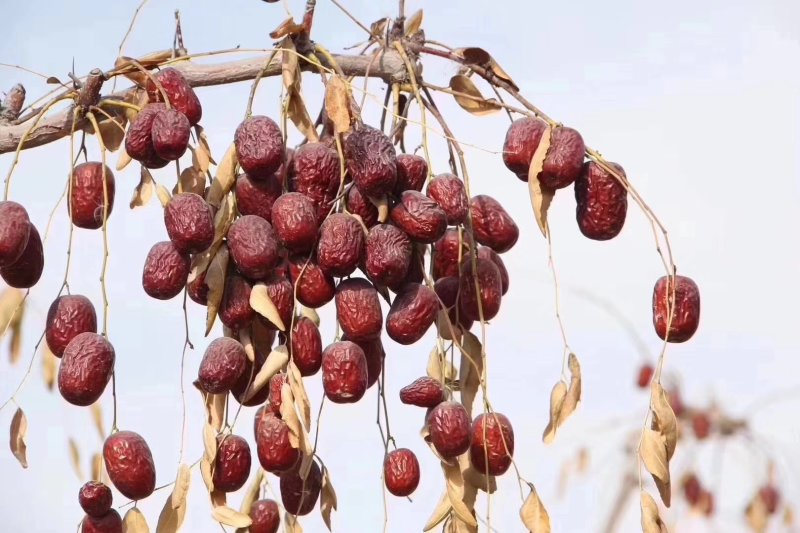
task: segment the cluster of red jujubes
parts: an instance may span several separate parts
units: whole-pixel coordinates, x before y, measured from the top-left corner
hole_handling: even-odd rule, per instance
[[[25,289],[33,287],[39,280],[43,271],[44,265],[43,245],[38,231],[35,226],[31,223],[26,209],[18,203],[11,201],[0,201],[0,276],[8,285],[16,288]]]

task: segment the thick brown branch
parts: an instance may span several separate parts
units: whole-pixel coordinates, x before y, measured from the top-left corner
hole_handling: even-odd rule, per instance
[[[187,81],[194,87],[225,85],[255,79],[259,72],[264,66],[264,57],[223,63],[203,65],[191,62],[174,63],[174,67],[182,72]],[[370,56],[334,55],[333,58],[346,76],[369,77],[380,78],[388,82],[402,82],[407,78],[404,62],[396,52],[386,51],[376,62]],[[28,135],[23,148],[27,149],[53,142],[69,135],[72,124],[73,106],[66,110],[42,120],[39,126]],[[0,154],[14,152],[30,125],[30,121],[21,124],[6,126],[0,124]],[[281,74],[281,64],[280,57],[276,57],[265,70],[263,76],[276,76]],[[112,94],[111,98],[122,99],[132,88]],[[303,70],[313,70],[313,65],[301,60],[300,65]],[[85,120],[79,120],[76,125],[77,130],[86,127]],[[328,66],[325,58],[319,57],[324,66]]]

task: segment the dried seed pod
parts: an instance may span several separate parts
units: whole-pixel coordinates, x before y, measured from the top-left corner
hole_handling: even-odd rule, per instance
[[[280,492],[284,508],[288,513],[300,516],[309,514],[315,508],[321,490],[322,482],[322,474],[320,469],[316,462],[312,462],[310,470],[305,480],[300,475],[299,468],[295,468],[281,475],[280,480]]]
[[[402,345],[410,345],[422,338],[433,323],[439,309],[439,300],[433,290],[421,284],[412,283],[404,286],[398,293],[391,306],[386,319],[386,331],[390,338]]]
[[[296,253],[307,252],[313,248],[317,237],[317,211],[311,199],[303,194],[294,192],[284,194],[276,199],[272,207],[272,224],[280,243],[290,251]]]
[[[429,182],[427,189],[427,196],[433,199],[441,208],[445,212],[448,225],[457,225],[463,223],[467,217],[469,203],[464,184],[457,176],[449,173],[445,173],[437,176]]]
[[[355,403],[363,397],[367,389],[368,380],[366,356],[361,348],[355,343],[348,341],[338,341],[325,348],[322,355],[322,369],[323,387],[326,397],[331,401],[338,404],[349,403]]]
[[[491,413],[483,413],[476,417],[472,425],[472,433],[470,451],[471,462],[477,471],[493,476],[503,475],[511,465],[514,451],[514,433],[510,422],[507,417],[499,413]]]
[[[9,286],[20,289],[28,289],[37,284],[43,272],[44,264],[43,245],[38,230],[30,223],[29,236],[25,248],[21,256],[13,264],[0,268],[0,276]]]
[[[240,174],[236,180],[235,191],[236,201],[238,210],[241,215],[255,215],[260,217],[269,222],[272,222],[272,207],[275,201],[282,193],[282,187],[280,181],[275,174],[268,175],[260,179],[252,179],[248,174]]]
[[[64,399],[71,404],[79,406],[88,406],[98,400],[104,391],[111,377],[114,368],[115,356],[114,347],[103,337],[93,332],[85,332],[74,337],[67,346],[63,354],[62,360],[59,366],[57,379],[59,391]]]
[[[247,358],[244,348],[239,342],[232,338],[222,337],[216,339],[210,343],[205,352],[199,367],[198,376],[199,386],[206,392],[210,394],[219,394],[229,392],[242,375],[245,369]]]
[[[264,116],[252,116],[241,123],[237,128],[235,133],[234,142],[239,164],[246,173],[255,179],[267,176],[276,172],[284,161],[285,155],[285,148],[280,128],[271,118]]]
[[[392,494],[399,497],[403,497],[411,495],[416,489],[420,480],[420,468],[419,463],[415,455],[410,449],[404,448],[399,448],[388,453],[384,460],[384,479],[387,490]]]
[[[349,215],[342,213],[335,213],[328,217],[321,225],[317,249],[317,262],[324,272],[332,276],[341,277],[351,275],[360,262],[364,251],[365,239],[363,229],[356,219]]]
[[[249,515],[252,521],[249,531],[251,533],[278,533],[281,521],[279,508],[276,501],[269,499],[261,499],[252,504]]]
[[[344,147],[344,153],[347,169],[355,184],[366,196],[381,197],[391,192],[396,185],[397,175],[396,152],[390,139],[381,131],[363,124],[359,129],[352,132],[345,138]]]
[[[265,220],[255,215],[247,215],[236,220],[228,230],[227,239],[231,257],[239,270],[244,276],[254,280],[263,279],[268,275],[279,259],[279,247],[277,237],[271,224]]]
[[[151,132],[152,138],[152,145],[156,155],[163,160],[174,161],[183,156],[188,147],[191,130],[191,126],[187,117],[181,112],[174,108],[172,109],[164,109],[156,113],[153,119]]]
[[[218,315],[224,325],[234,330],[238,330],[247,326],[256,315],[249,302],[252,288],[251,283],[235,272],[231,272],[226,278],[222,299],[219,306]]]
[[[149,103],[144,106],[137,115],[128,128],[125,138],[125,147],[126,151],[131,158],[139,162],[147,168],[154,169],[162,168],[167,165],[169,161],[158,156],[156,152],[153,140],[153,124],[157,115],[167,109],[164,103]]]
[[[367,197],[362,194],[358,188],[354,186],[350,186],[345,198],[346,206],[349,213],[360,216],[365,225],[368,229],[378,224],[378,218],[379,214],[378,209]]]
[[[432,408],[446,400],[446,392],[442,384],[437,379],[426,376],[417,379],[400,390],[399,396],[402,403],[419,407]]]
[[[353,342],[361,348],[365,356],[367,364],[367,390],[375,384],[380,376],[385,358],[385,351],[380,337],[368,340],[363,340],[355,341],[349,338],[345,333],[341,338],[342,341],[348,341]]]
[[[189,255],[179,251],[171,241],[164,241],[155,244],[151,249],[146,258],[143,270],[142,283],[144,290],[150,297],[162,300],[169,300],[180,294],[187,282],[191,267]]]
[[[402,284],[408,272],[412,254],[412,243],[406,234],[397,227],[386,224],[380,224],[371,228],[366,239],[365,254],[366,258],[365,269],[368,276],[376,283],[383,286],[396,287]]]
[[[569,127],[558,127],[552,130],[552,138],[541,172],[538,178],[543,187],[555,190],[567,187],[575,181],[580,173],[583,165],[585,150],[585,144],[579,132]]]
[[[79,334],[87,332],[96,333],[97,329],[97,321],[95,309],[89,299],[82,295],[64,295],[56,298],[49,308],[46,320],[45,332],[46,342],[52,353],[58,357],[61,357],[70,341]]]
[[[111,214],[114,205],[115,189],[115,178],[110,169],[99,162],[87,162],[78,165],[74,168],[70,193],[68,197],[68,212],[72,222],[75,226],[86,229],[97,229],[103,226],[105,206],[107,205],[106,219]],[[104,201],[107,193],[108,202]]]
[[[433,265],[432,274],[433,279],[437,280],[442,277],[455,276],[459,276],[459,263],[469,250],[469,245],[466,234],[460,235],[458,228],[448,228],[442,237],[434,243],[432,252],[432,261]]]
[[[202,107],[198,98],[195,92],[181,73],[176,68],[168,67],[160,70],[155,76],[156,80],[159,82],[167,96],[172,107],[184,114],[187,118],[192,126],[197,125],[200,121],[202,117]],[[151,102],[163,102],[163,96],[154,83],[148,79],[147,86],[148,97]]]
[[[295,322],[291,337],[291,353],[292,359],[303,377],[315,375],[320,369],[322,362],[322,344],[320,332],[316,325],[309,318],[301,317]]]
[[[652,302],[653,312],[653,320],[657,335],[664,341],[667,337],[667,324],[669,320],[669,308],[673,306],[668,341],[675,343],[685,342],[692,337],[698,328],[700,315],[700,298],[698,285],[690,278],[683,276],[674,276],[674,281],[670,282],[668,276],[663,276],[657,280],[654,289]],[[673,302],[672,295],[673,287],[675,293]]]
[[[287,424],[270,411],[265,411],[262,415],[257,427],[256,442],[259,461],[263,469],[272,473],[285,472],[293,467],[298,461],[300,457],[300,453],[298,449],[292,447],[289,438],[290,431]]]
[[[470,449],[471,425],[469,415],[461,403],[453,401],[447,401],[439,404],[431,410],[426,419],[429,428],[430,440],[439,454],[446,459],[454,458]]]
[[[317,225],[321,224],[331,210],[334,201],[337,197],[341,182],[341,167],[337,150],[322,143],[311,142],[301,146],[295,151],[289,183],[289,190],[300,193],[309,198],[315,207]]]
[[[26,247],[32,226],[26,209],[18,203],[11,201],[0,201],[0,268],[11,265],[17,261],[21,256]]]
[[[332,300],[335,294],[335,283],[333,277],[325,273],[313,258],[309,260],[305,257],[292,255],[289,259],[289,270],[292,283],[295,287],[297,300],[304,306],[316,309],[323,306]]]
[[[109,487],[98,481],[89,481],[82,486],[79,492],[79,501],[81,508],[85,511],[87,515],[97,518],[104,516],[111,508],[113,496]]]
[[[477,195],[472,198],[471,203],[473,230],[476,242],[488,246],[500,254],[509,251],[516,243],[519,236],[519,230],[517,225],[498,201],[487,195]]]
[[[507,131],[503,147],[503,161],[507,168],[513,172],[523,181],[528,181],[528,174],[531,161],[547,125],[543,120],[537,118],[525,117],[514,121]]]
[[[627,209],[627,192],[624,187],[614,176],[607,172],[594,162],[586,162],[581,173],[575,182],[576,218],[581,233],[589,239],[598,240],[608,240],[618,235],[624,225]],[[610,163],[624,177],[624,171],[620,165]]]
[[[214,489],[224,492],[234,492],[240,489],[246,482],[251,468],[251,454],[249,445],[245,439],[236,435],[229,435],[222,439],[219,445],[215,461],[213,476]]]
[[[350,278],[340,282],[336,291],[335,302],[337,315],[337,319],[341,326],[344,333],[354,340],[364,340],[379,337],[383,324],[383,318],[378,293],[374,286],[364,278]]]
[[[155,465],[148,445],[141,435],[132,431],[119,431],[106,438],[103,448],[103,456],[106,470],[112,483],[124,496],[133,500],[140,500],[146,498],[154,491],[156,479]]]
[[[501,277],[502,289],[502,295],[504,295],[508,292],[509,284],[509,275],[501,256],[489,247],[480,246],[477,253],[478,258],[490,259],[497,267]]]
[[[462,273],[460,278],[459,299],[459,310],[467,320],[481,320],[480,312],[482,311],[484,320],[490,320],[496,316],[499,311],[502,297],[502,279],[498,268],[491,260],[480,258],[475,258],[477,270],[473,269],[472,255],[467,255],[462,262]],[[479,288],[476,292],[476,280]]]
[[[396,158],[397,178],[393,192],[396,197],[400,197],[404,191],[408,190],[421,191],[428,175],[428,165],[424,158],[413,154],[398,154]]]
[[[123,533],[122,519],[116,510],[111,509],[100,517],[94,517],[87,514],[81,523],[81,533]]]
[[[178,194],[171,198],[164,211],[164,221],[170,239],[179,251],[185,253],[197,253],[205,250],[211,246],[215,235],[214,222],[211,206],[199,195],[187,192]]]
[[[447,215],[434,200],[417,191],[405,191],[400,198],[400,202],[393,207],[390,213],[392,222],[406,233],[413,240],[424,244],[433,243],[443,235],[447,228]]]

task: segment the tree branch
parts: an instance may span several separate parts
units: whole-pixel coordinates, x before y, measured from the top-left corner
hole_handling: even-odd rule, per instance
[[[253,58],[244,60],[223,63],[202,65],[191,62],[179,62],[171,65],[181,72],[192,87],[225,85],[254,79],[264,67],[264,58]],[[396,52],[388,51],[375,60],[368,56],[344,55],[334,55],[333,58],[346,76],[381,78],[387,82],[403,82],[407,77],[406,68],[402,59]],[[72,124],[74,105],[70,108],[41,121],[39,126],[28,135],[22,149],[27,149],[51,143],[69,135]],[[33,118],[23,123],[14,125],[0,125],[0,154],[14,152]],[[281,74],[281,59],[279,55],[264,70],[263,77],[276,76]],[[122,99],[135,88],[130,88],[103,98]],[[302,70],[313,70],[313,66],[304,60],[299,63]],[[82,129],[88,124],[84,118],[76,122],[76,130]],[[333,67],[321,56],[320,61],[325,67]]]

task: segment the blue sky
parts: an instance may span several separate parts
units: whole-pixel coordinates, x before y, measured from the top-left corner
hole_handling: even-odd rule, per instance
[[[678,0],[662,5],[630,1],[538,3],[462,1],[455,6],[408,0],[408,11],[424,7],[427,37],[456,46],[479,46],[489,50],[511,75],[527,97],[554,118],[581,131],[588,144],[624,166],[628,176],[668,228],[679,272],[693,277],[701,288],[703,313],[699,332],[690,342],[669,348],[666,369],[680,377],[688,400],[704,404],[714,399],[735,414],[769,394],[797,384],[800,245],[794,233],[799,226],[800,61],[800,4],[784,0],[759,2]],[[599,531],[614,496],[617,481],[634,458],[622,454],[626,433],[640,425],[648,399],[633,387],[635,368],[643,356],[617,321],[575,292],[581,290],[612,303],[633,325],[652,355],[661,347],[651,324],[650,301],[653,282],[663,273],[646,220],[631,203],[625,228],[617,239],[602,244],[584,239],[577,229],[571,188],[557,195],[550,216],[567,333],[584,369],[584,402],[551,447],[541,443],[550,389],[561,371],[561,348],[545,244],[533,220],[525,186],[503,167],[500,155],[507,117],[471,118],[444,95],[438,100],[459,140],[484,149],[466,148],[473,190],[499,198],[520,226],[520,243],[503,257],[511,274],[511,289],[487,335],[493,407],[511,418],[516,432],[517,461],[524,475],[538,486],[557,531]],[[148,299],[139,285],[144,257],[154,242],[167,239],[158,202],[132,212],[126,206],[139,177],[134,165],[117,174],[117,200],[110,224],[110,338],[116,349],[120,428],[138,431],[152,444],[160,485],[173,480],[177,468],[181,414],[179,372],[184,323],[179,298],[165,303]],[[89,455],[101,448],[87,410],[71,406],[43,388],[38,361],[19,401],[29,418],[29,469],[22,473],[10,453],[0,453],[0,470],[7,475],[2,508],[9,531],[66,531],[81,519],[76,493],[81,483],[70,469],[67,438],[78,441],[85,471]],[[7,23],[0,41],[0,62],[19,64],[65,80],[74,59],[77,73],[111,66],[137,2],[84,0],[68,3],[32,0],[2,6]],[[331,470],[340,505],[333,521],[338,531],[380,531],[383,519],[380,472],[383,451],[375,421],[375,389],[355,406],[326,406],[322,419],[320,453]],[[172,46],[173,10],[181,10],[185,43],[191,52],[271,46],[268,34],[286,16],[280,5],[250,0],[150,0],[124,51],[132,56]],[[414,347],[400,347],[387,339],[387,382],[392,430],[399,444],[418,452],[424,475],[413,502],[389,499],[389,532],[420,531],[443,487],[436,462],[418,437],[423,413],[396,400],[397,390],[423,373],[433,338],[430,333]],[[695,464],[711,485],[718,483],[722,502],[716,525],[684,519],[678,531],[740,531],[742,502],[764,476],[763,458],[750,448],[685,445],[675,464]],[[69,145],[64,141],[24,153],[13,183],[12,198],[26,205],[36,226],[43,229],[69,169]],[[64,206],[59,208],[47,246],[45,278],[32,292],[22,364],[13,368],[1,363],[0,398],[6,399],[19,381],[63,272],[68,225]],[[794,453],[800,440],[792,401],[759,411],[752,424],[784,458],[778,470],[795,502],[800,499],[800,458]],[[246,105],[249,83],[200,90],[204,124],[217,158],[226,150]],[[100,233],[76,230],[71,287],[100,305],[99,277],[102,251]],[[335,51],[362,39],[363,33],[326,0],[319,0],[313,38]],[[492,524],[500,533],[521,531],[515,478],[507,474],[493,503]],[[585,443],[592,446],[592,471],[562,498],[556,494],[560,464]],[[215,531],[200,475],[195,473],[185,531]],[[208,339],[202,339],[203,309],[190,303],[191,336],[197,349],[187,359],[185,384],[191,383]],[[200,458],[202,407],[196,392],[187,387],[190,421],[186,460]],[[366,23],[396,13],[396,2],[345,2]],[[0,91],[23,81],[31,98],[47,90],[39,78],[0,67]],[[253,110],[278,118],[279,86],[273,80],[262,84]],[[424,69],[428,80],[444,85],[456,68],[434,61]],[[167,492],[161,491],[139,505],[153,528]],[[435,172],[445,171],[447,159],[442,138],[431,134]],[[252,441],[252,409],[246,409],[237,432]],[[319,81],[308,75],[304,87],[308,101],[319,101]],[[333,314],[322,312],[324,340],[333,338]],[[301,522],[307,532],[324,530],[317,513]],[[622,531],[635,530],[639,514],[632,504]],[[322,391],[318,378],[307,383],[315,407]],[[713,458],[723,456],[724,483],[714,473]],[[102,403],[110,426],[111,398],[107,392]],[[13,158],[0,155],[0,172],[4,175]],[[382,101],[383,88],[373,81],[369,91]],[[377,100],[368,99],[367,117],[376,116]],[[171,187],[171,169],[154,174]],[[12,409],[0,413],[0,426],[11,421]],[[292,0],[289,7],[299,16],[303,2]]]

